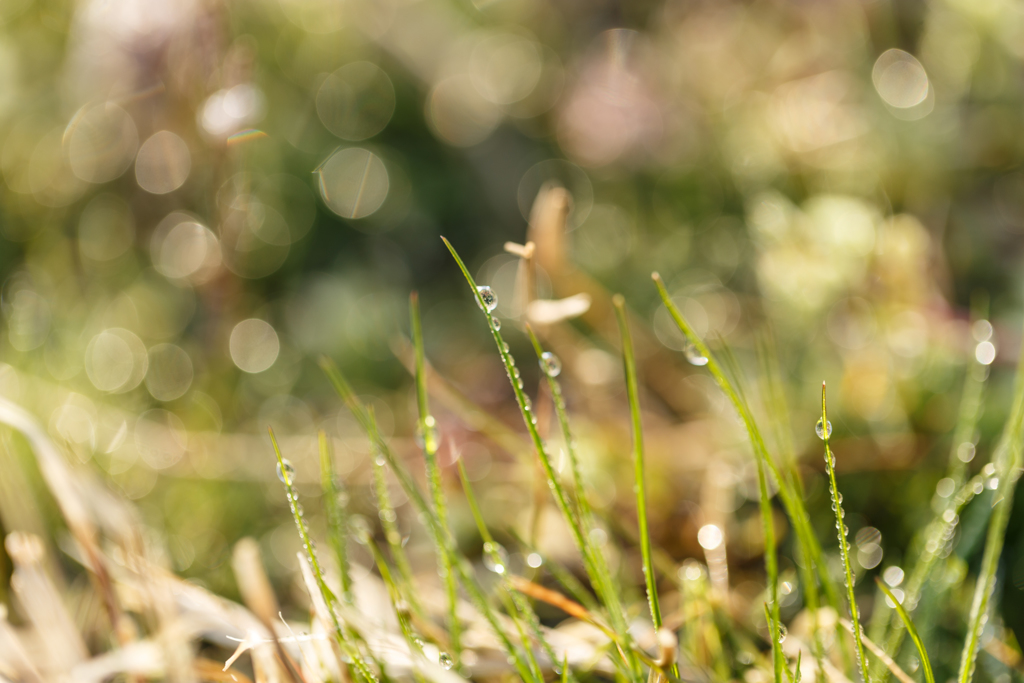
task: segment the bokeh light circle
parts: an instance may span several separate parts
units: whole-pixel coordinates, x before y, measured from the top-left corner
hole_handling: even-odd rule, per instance
[[[875,62],[872,71],[872,80],[879,95],[887,104],[898,109],[907,109],[923,103],[929,94],[929,78],[922,64],[911,54],[902,50],[893,48],[882,53]]]
[[[105,183],[122,175],[130,166],[138,147],[138,131],[132,118],[122,107],[110,102],[83,107],[72,120],[64,134],[68,162],[72,171],[79,179],[92,183]]]
[[[361,148],[349,148],[336,151],[318,168],[320,193],[324,201],[333,212],[342,217],[352,219],[365,218],[378,210],[387,197],[390,186],[390,181],[387,169],[382,159],[368,150]]]
[[[193,379],[193,365],[190,357],[186,351],[177,345],[166,343],[151,347],[148,353],[149,367],[145,380],[146,388],[155,399],[165,402],[174,400],[184,395],[188,391]]]
[[[467,147],[475,145],[489,137],[502,118],[501,110],[493,103],[484,98],[478,91],[469,77],[464,75],[450,77],[436,84],[427,98],[426,109],[427,121],[436,137],[449,144],[458,147]]]
[[[341,67],[326,78],[317,92],[316,107],[319,118],[329,131],[343,140],[358,141],[372,137],[385,128],[395,111],[395,90],[389,77],[378,65],[365,61],[359,61]]]
[[[280,353],[280,342],[277,334],[273,327],[265,321],[257,318],[251,318],[238,323],[233,329],[230,336],[229,345],[230,355],[235,365],[242,371],[253,374],[263,372],[272,366]]]
[[[144,345],[137,335],[127,329],[119,328],[111,328],[101,332],[92,338],[87,346],[85,354],[85,367],[87,375],[92,383],[98,390],[110,393],[122,393],[133,389],[141,383],[148,370],[148,356]]]
[[[181,187],[187,179],[191,169],[191,156],[187,145],[182,138],[170,131],[164,130],[154,134],[143,143],[138,152],[135,171],[138,184],[142,189],[153,194],[167,194]]]

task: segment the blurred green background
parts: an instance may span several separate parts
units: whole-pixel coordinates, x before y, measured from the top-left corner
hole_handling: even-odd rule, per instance
[[[139,506],[146,521],[166,536],[170,567],[222,593],[237,596],[227,559],[237,538],[254,535],[283,591],[297,545],[264,432],[272,424],[307,485],[315,481],[314,433],[320,427],[332,435],[357,508],[372,515],[367,447],[315,364],[319,354],[331,355],[373,401],[384,430],[413,458],[414,406],[409,375],[401,361],[409,291],[421,292],[428,359],[458,390],[514,431],[522,428],[485,326],[438,235],[450,238],[480,281],[495,286],[514,352],[529,358],[516,307],[517,260],[502,244],[525,241],[533,201],[545,183],[562,184],[572,196],[566,231],[550,237],[568,257],[539,262],[535,296],[553,300],[588,291],[593,301],[589,316],[552,325],[546,337],[563,359],[566,391],[599,508],[632,516],[626,414],[617,347],[600,314],[609,292],[624,292],[641,334],[656,543],[676,560],[701,555],[696,530],[712,521],[727,529],[735,589],[754,598],[760,570],[755,471],[738,423],[707,375],[683,362],[682,343],[648,278],[657,269],[699,334],[730,347],[754,377],[758,337],[770,328],[786,388],[795,452],[803,457],[810,507],[819,514],[821,539],[833,536],[815,424],[821,380],[828,380],[841,478],[863,578],[900,561],[913,532],[925,522],[947,458],[965,366],[973,357],[993,370],[976,450],[985,453],[1003,424],[1020,337],[1024,219],[1024,5],[1010,0],[750,2],[519,0],[175,0],[5,0],[0,5],[0,300],[0,395],[29,409],[68,452]],[[518,529],[552,555],[567,553],[535,504],[535,471],[450,407],[437,409],[447,466],[460,453],[483,492],[486,513],[495,529]],[[4,433],[0,519],[6,530],[57,524],[23,443]],[[1024,605],[1024,525],[1014,519],[1001,578],[1008,624]],[[955,553],[976,563],[983,526],[966,523]],[[467,512],[455,506],[464,543],[478,542]],[[970,323],[972,300],[993,324]],[[532,392],[537,368],[522,362]],[[625,569],[640,571],[627,551]]]

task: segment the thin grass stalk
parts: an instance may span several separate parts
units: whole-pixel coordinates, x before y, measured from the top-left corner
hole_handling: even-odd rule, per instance
[[[772,613],[767,602],[763,603],[767,627],[771,636],[771,645],[773,665],[780,661],[784,662],[784,655],[781,651],[781,642],[779,644],[780,624],[774,620]],[[789,683],[794,683],[793,675],[785,664],[782,669]]]
[[[318,442],[320,457],[321,481],[327,524],[328,543],[334,554],[340,577],[340,597],[345,604],[353,605],[352,585],[347,550],[347,538],[348,518],[347,507],[348,495],[343,483],[337,478],[334,468],[333,455],[327,435],[321,429],[318,434]]]
[[[575,439],[572,432],[565,403],[560,384],[545,361],[544,350],[532,328],[527,324],[526,329],[552,396],[556,415],[565,445],[572,473],[576,507],[574,512],[548,458],[546,458],[545,472],[564,516],[569,523],[589,576],[601,599],[607,607],[613,627],[621,634],[628,628],[622,616],[623,612],[622,605],[603,552],[600,547],[590,543],[590,533],[595,527],[592,509],[587,498],[580,471]],[[622,622],[616,624],[616,616]]]
[[[842,497],[838,489],[835,474],[835,458],[829,447],[831,427],[827,417],[825,382],[822,384],[822,415],[820,424],[821,430],[820,435],[824,443],[825,460],[829,479],[830,491],[835,511],[837,534],[844,573],[855,645],[858,661],[865,683],[869,682],[869,671],[862,641],[863,635],[859,617],[854,588],[855,584],[849,553],[847,537],[848,529],[844,521],[844,512],[842,506]]]
[[[768,410],[770,423],[774,426],[776,446],[784,466],[783,471],[792,489],[802,497],[804,493],[803,482],[800,473],[792,438],[790,414],[774,339],[767,327],[758,338],[757,348],[759,362],[767,395],[764,404]]]
[[[999,560],[1005,539],[1005,532],[1012,507],[1014,490],[1019,477],[1022,460],[1021,440],[1024,435],[1024,347],[1022,347],[1022,355],[1018,362],[1015,384],[1013,407],[993,459],[998,480],[995,491],[992,515],[990,519],[983,558],[969,616],[968,635],[963,649],[957,683],[970,683],[974,672],[982,631],[988,618],[988,610]]]
[[[839,613],[841,603],[838,590],[824,562],[821,547],[811,525],[808,513],[800,495],[790,487],[769,454],[762,435],[750,409],[742,399],[740,394],[723,372],[715,357],[705,343],[695,333],[672,301],[659,274],[653,272],[652,276],[662,300],[676,325],[707,361],[707,368],[732,404],[743,422],[749,437],[759,469],[766,467],[778,484],[780,497],[796,533],[798,543],[806,558],[810,559],[816,569],[828,603]],[[850,661],[848,649],[837,624],[840,646],[845,661],[848,665]]]
[[[567,568],[556,562],[545,559],[545,566],[556,582],[562,586],[574,599],[585,607],[590,611],[595,613],[599,611],[598,604],[593,597],[573,574]]]
[[[918,651],[924,673],[926,683],[935,683],[934,675],[932,669],[929,657],[923,642],[907,611],[886,584],[877,577],[874,579],[879,588],[894,606],[896,612],[903,623]]]
[[[336,390],[371,441],[377,439],[375,446],[384,458],[409,499],[420,515],[436,548],[447,554],[471,600],[487,621],[514,665],[521,679],[535,683],[544,683],[535,679],[533,673],[522,661],[516,648],[502,627],[483,590],[479,585],[468,562],[458,552],[450,538],[446,537],[436,513],[427,502],[423,494],[409,473],[384,440],[371,429],[367,408],[363,405],[336,366],[330,359],[323,357],[320,362],[321,367]]]
[[[772,631],[771,636],[774,642],[778,639],[777,625],[781,623],[780,610],[777,591],[778,571],[774,532],[774,523],[766,472],[766,462],[770,462],[758,430],[754,424],[753,418],[736,388],[728,380],[704,343],[695,334],[676,309],[662,283],[660,277],[655,273],[653,277],[666,306],[677,325],[684,334],[697,348],[703,357],[707,359],[708,368],[733,403],[747,427],[754,447],[758,475],[759,499],[765,546],[765,563],[771,618],[769,622]],[[780,650],[773,649],[774,674],[776,683],[781,683],[783,664]],[[785,486],[782,478],[775,472],[780,490]]]
[[[272,428],[267,428],[277,460],[278,470],[285,487],[291,513],[296,524],[302,543],[316,582],[331,618],[336,640],[341,650],[351,661],[357,675],[367,683],[378,683],[378,679],[359,651],[352,643],[352,639],[339,621],[334,609],[334,604],[337,600],[327,585],[305,522],[304,515],[292,482],[291,466],[286,464]]]
[[[613,300],[621,338],[623,362],[631,421],[636,500],[640,542],[648,601],[654,627],[656,632],[664,628],[657,588],[657,583],[653,561],[647,515],[646,484],[645,477],[645,459],[634,350],[626,316],[624,297],[616,295]],[[678,676],[677,664],[672,663],[673,675]]]
[[[974,496],[974,480],[963,485],[966,465],[959,456],[959,449],[963,444],[972,443],[980,415],[985,385],[989,374],[988,368],[975,360],[970,365],[965,380],[958,419],[950,450],[948,476],[953,480],[956,493],[951,495],[948,502],[910,545],[920,551],[915,554],[915,561],[906,582],[904,602],[911,611],[916,608],[923,588],[941,555],[941,548],[947,544],[958,522],[961,510]],[[893,619],[888,622],[886,641],[886,652],[898,653],[906,634],[903,620]],[[887,673],[878,666],[875,672],[883,683]]]
[[[531,666],[543,681],[543,676],[528,638],[522,627],[520,617],[526,620],[533,634],[554,667],[557,660],[552,649],[541,631],[539,621],[532,609],[510,582],[509,575],[508,558],[500,555],[499,546],[488,529],[465,471],[463,462],[459,460],[457,464],[461,484],[479,533],[484,541],[483,551],[493,566],[493,570],[500,578],[506,610],[517,627]]]
[[[373,461],[373,478],[378,514],[391,555],[406,593],[408,602],[414,612],[421,616],[422,611],[416,598],[412,569],[402,543],[402,536],[397,524],[397,516],[388,491],[385,466],[386,462],[382,457],[374,456]],[[373,431],[378,437],[375,441],[380,441],[374,413],[372,408],[369,413]]]
[[[766,405],[775,418],[769,421],[775,425],[777,447],[781,453],[788,485],[800,498],[804,498],[804,486],[799,470],[791,436],[790,417],[773,336],[766,327],[764,333],[758,337],[758,354],[767,393]],[[812,624],[812,648],[818,671],[823,671],[825,654],[819,626],[818,612],[820,597],[812,561],[806,556],[804,548],[798,544],[797,552],[803,557],[803,561],[798,563],[806,607],[810,613]]]
[[[883,650],[867,636],[862,634],[862,639],[866,650],[872,653],[876,659],[902,683],[914,683],[913,679]],[[853,636],[854,632],[852,623],[845,619],[840,619],[839,622],[844,629]]]
[[[444,535],[454,546],[454,538],[450,528],[446,500],[443,490],[441,474],[436,455],[439,445],[436,422],[429,410],[425,355],[419,306],[419,297],[414,291],[410,296],[410,323],[415,356],[415,376],[420,438],[433,506]],[[458,662],[461,656],[461,623],[457,617],[458,592],[455,574],[449,554],[438,548],[439,570],[444,578],[448,604],[447,626],[453,654]]]
[[[575,515],[570,507],[563,488],[555,472],[536,425],[536,418],[530,401],[518,380],[515,363],[495,323],[496,319],[487,308],[472,276],[454,248],[446,238],[441,238],[453,256],[469,285],[479,307],[483,311],[503,364],[509,377],[515,397],[531,440],[544,468],[558,504],[570,526],[575,539],[580,547],[583,560],[588,572],[594,571],[592,555],[583,549],[588,547],[589,540],[583,536]],[[626,624],[622,613],[612,613],[611,605],[615,600],[607,594],[601,596],[609,612],[610,619],[623,644],[632,642],[627,628],[619,629]],[[625,649],[627,666],[631,677],[636,683],[640,683],[641,674],[638,661],[631,646]],[[604,587],[591,576],[597,589],[604,593]]]
[[[367,532],[361,540],[369,549],[388,592],[389,598],[400,629],[410,651],[410,664],[415,680],[419,683],[424,683],[425,679],[419,669],[418,660],[424,657],[422,642],[414,630],[409,617],[409,613],[403,602],[402,592],[398,586],[383,554],[373,538]]]

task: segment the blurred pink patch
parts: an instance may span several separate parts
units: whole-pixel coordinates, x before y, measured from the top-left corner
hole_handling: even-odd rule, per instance
[[[568,155],[583,166],[601,166],[653,146],[662,136],[662,119],[659,105],[641,76],[642,70],[637,53],[639,35],[634,31],[616,29],[603,33],[596,42],[598,47],[581,69],[579,79],[570,92],[560,114],[558,125],[558,139]]]

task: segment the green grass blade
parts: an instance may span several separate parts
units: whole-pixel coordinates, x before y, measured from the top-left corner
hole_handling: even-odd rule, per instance
[[[823,381],[822,390],[822,413],[821,422],[826,464],[831,494],[836,517],[837,534],[847,590],[855,646],[862,677],[868,683],[869,672],[862,637],[862,628],[859,617],[854,588],[854,576],[850,560],[847,537],[848,529],[845,524],[842,498],[837,486],[835,474],[835,458],[829,447],[831,427],[827,417],[825,386]]]
[[[677,326],[707,361],[707,366],[712,375],[731,401],[744,423],[752,442],[758,474],[759,500],[765,545],[765,564],[770,608],[774,623],[781,623],[777,591],[778,577],[778,568],[775,544],[773,516],[768,486],[766,468],[770,468],[779,486],[780,492],[787,490],[786,484],[769,456],[761,434],[746,403],[741,399],[741,395],[728,379],[704,342],[693,331],[671,300],[660,277],[655,272],[652,276],[666,307]],[[787,507],[787,511],[792,506],[790,513],[802,544],[810,545],[808,555],[817,560],[820,555],[820,547],[806,539],[806,531],[801,535],[800,525],[795,521],[801,511],[806,520],[806,511],[799,499],[795,497]],[[781,683],[782,672],[781,652],[776,651],[774,665],[776,683]],[[812,550],[818,548],[817,558]]]
[[[369,683],[377,683],[378,679],[352,641],[335,614],[334,605],[337,599],[326,584],[305,520],[304,514],[298,500],[298,495],[293,486],[291,465],[286,463],[272,429],[268,428],[271,441],[277,460],[278,470],[285,487],[291,513],[296,524],[306,555],[323,598],[332,619],[335,637],[342,651],[351,661],[358,675]]]
[[[503,364],[509,377],[514,394],[532,443],[544,469],[558,505],[570,528],[581,553],[585,566],[609,613],[610,620],[622,643],[632,643],[623,613],[612,609],[615,600],[596,576],[591,552],[587,550],[590,539],[584,536],[576,515],[570,506],[565,490],[556,474],[549,455],[537,429],[536,418],[531,402],[524,392],[515,367],[515,362],[495,324],[496,319],[487,308],[472,276],[452,245],[442,237],[470,287],[478,305],[483,311]],[[641,676],[638,659],[632,654],[632,647],[626,647],[627,663],[631,678],[639,683]]]
[[[1013,503],[1013,496],[1022,462],[1021,442],[1024,437],[1024,347],[1018,364],[1015,382],[1013,407],[993,459],[998,480],[995,490],[993,510],[989,523],[984,553],[969,617],[968,635],[963,650],[957,683],[970,683],[974,672],[983,627],[988,616],[989,604],[994,586],[997,568],[1005,538],[1005,533]]]
[[[527,324],[526,329],[547,382],[566,449],[573,479],[575,510],[568,503],[560,482],[554,474],[553,469],[545,468],[551,485],[565,517],[571,526],[589,576],[602,601],[607,605],[614,630],[623,634],[628,628],[621,616],[623,611],[618,592],[601,548],[589,542],[591,531],[595,528],[593,512],[587,497],[580,470],[576,442],[572,432],[560,383],[545,358],[545,352],[532,328]],[[621,623],[616,623],[617,615]]]
[[[521,620],[527,621],[531,631],[553,665],[558,661],[552,649],[541,631],[539,621],[532,609],[519,592],[515,590],[508,582],[509,569],[507,556],[501,556],[502,549],[490,533],[482,514],[466,473],[461,458],[457,464],[460,479],[466,499],[479,532],[484,542],[483,551],[491,563],[491,568],[500,578],[507,613],[513,618],[520,635],[531,669],[543,681],[543,675],[528,638],[521,624]]]
[[[451,532],[442,484],[441,474],[436,455],[439,444],[436,422],[429,410],[426,375],[426,365],[418,296],[415,292],[410,295],[410,322],[415,358],[415,376],[420,439],[433,506],[443,533],[450,543],[454,544],[454,538]],[[461,624],[457,615],[458,592],[455,574],[449,555],[443,548],[435,548],[439,561],[439,569],[444,579],[448,603],[447,627],[455,661],[461,660]]]
[[[352,586],[347,550],[347,529],[348,525],[347,510],[348,495],[343,483],[337,478],[334,469],[333,456],[328,438],[322,429],[318,434],[321,472],[321,480],[325,511],[327,520],[328,540],[339,569],[341,598],[346,604],[353,605]]]
[[[877,585],[893,604],[898,615],[918,650],[924,673],[926,683],[935,683],[934,677],[930,661],[924,645],[909,615],[901,603],[894,595],[887,585],[876,577],[875,580]]]
[[[435,510],[428,504],[423,494],[401,461],[397,458],[388,445],[372,428],[367,408],[358,398],[338,368],[330,359],[323,357],[320,361],[321,367],[336,390],[370,439],[377,440],[374,445],[378,452],[385,460],[409,499],[421,517],[436,547],[441,548],[448,556],[471,600],[487,621],[513,663],[522,680],[534,683],[544,683],[537,680],[530,669],[523,662],[518,651],[501,625],[483,590],[479,585],[467,560],[459,554],[449,538],[445,534]]]
[[[952,479],[957,493],[951,496],[943,509],[939,510],[930,524],[926,525],[912,542],[910,547],[918,549],[913,567],[909,570],[905,590],[904,603],[912,612],[917,605],[924,586],[942,555],[942,549],[958,521],[961,510],[974,495],[973,482],[963,486],[966,466],[959,453],[961,446],[972,442],[979,421],[986,382],[989,375],[988,367],[973,359],[969,364],[965,379],[958,418],[949,455],[948,477]],[[905,634],[903,620],[893,619],[888,622],[886,642],[886,652],[899,653]],[[883,682],[889,671],[879,664],[873,673]],[[879,611],[887,610],[883,605]]]
[[[362,540],[369,549],[388,592],[390,602],[401,632],[410,650],[410,662],[414,679],[419,683],[423,683],[425,680],[418,665],[420,660],[424,655],[421,642],[415,632],[410,621],[408,611],[402,607],[403,600],[401,591],[398,586],[382,552],[370,535],[366,534]]]
[[[813,531],[809,516],[800,494],[792,489],[769,454],[762,435],[750,409],[722,370],[715,356],[687,322],[671,299],[660,276],[654,272],[652,276],[662,300],[675,324],[703,357],[707,359],[707,368],[740,417],[749,436],[759,472],[759,485],[762,489],[762,518],[766,525],[766,540],[773,536],[773,530],[769,524],[770,503],[765,499],[767,494],[767,483],[763,470],[767,469],[779,485],[779,494],[797,536],[797,540],[804,557],[809,559],[816,569],[828,603],[839,613],[841,602],[838,589],[825,564],[820,544]],[[773,575],[777,576],[777,566],[773,553],[766,553],[766,569],[770,580]],[[837,624],[836,629],[844,659],[849,663],[848,649],[841,630]],[[774,595],[775,586],[770,582],[769,589]]]
[[[648,601],[655,631],[662,629],[663,621],[658,597],[656,577],[652,558],[651,544],[647,516],[644,448],[641,416],[639,402],[634,351],[626,317],[624,298],[620,295],[616,295],[613,301],[619,327],[622,346],[622,353],[632,430],[633,452],[636,499],[640,542]]]
[[[783,672],[790,683],[794,683],[794,678],[788,667],[784,665],[784,657],[781,652],[780,633],[779,623],[775,621],[767,602],[763,603],[766,620],[769,630],[769,636],[771,643],[774,672],[776,679],[781,679]]]
[[[415,596],[416,592],[413,579],[413,573],[402,543],[402,537],[397,524],[397,516],[388,491],[386,473],[386,462],[383,458],[374,456],[373,461],[373,469],[374,491],[376,498],[378,514],[391,554],[407,596],[407,600],[414,612],[421,616],[419,602]],[[374,413],[372,408],[369,412],[372,430],[375,436],[374,443],[380,440]]]

